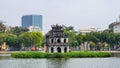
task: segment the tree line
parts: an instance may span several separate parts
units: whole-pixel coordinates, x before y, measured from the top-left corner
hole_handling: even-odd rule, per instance
[[[0,27],[1,25],[0,30],[0,45],[1,45],[5,42],[6,43],[8,48],[11,50],[19,50],[23,49],[24,51],[24,48],[29,48],[35,46],[36,47],[40,47],[42,43],[42,33],[40,32],[28,32],[30,31],[26,28],[18,27],[19,26],[13,27],[11,27],[7,28],[1,21],[0,23]]]
[[[92,32],[84,34],[81,34],[75,31],[74,28],[75,27],[69,26],[70,27],[64,26],[64,33],[68,36],[71,48],[72,47],[80,46],[82,43],[87,42],[90,44],[91,51],[94,47],[96,50],[100,50],[100,48],[105,47],[105,44],[107,44],[107,46],[106,47],[112,49],[110,50],[114,50],[114,46],[115,47],[119,48],[120,46],[119,47],[120,41],[120,33],[114,33],[111,31],[105,30],[102,32]]]
[[[63,26],[64,33],[68,36],[70,45],[70,47],[75,47],[79,46],[85,42],[88,42],[90,45],[91,50],[96,49],[96,50],[100,50],[100,48],[105,46],[105,44],[109,44],[108,45],[107,47],[113,50],[114,50],[114,47],[118,47],[119,49],[120,39],[120,33],[112,33],[114,32],[107,30],[102,31],[104,32],[92,32],[84,34],[81,34],[74,30],[74,27],[70,26]],[[28,47],[26,48],[34,46],[39,47],[43,44],[41,43],[45,43],[42,41],[45,41],[45,35],[43,36],[41,32],[28,32],[30,31],[26,28],[18,27],[11,27],[8,29],[6,29],[6,26],[2,23],[0,21],[0,45],[4,43],[5,41],[6,43],[11,50],[19,50],[23,48],[21,47]],[[48,31],[47,35],[49,33]]]

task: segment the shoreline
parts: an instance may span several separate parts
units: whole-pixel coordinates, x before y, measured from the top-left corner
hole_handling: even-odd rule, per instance
[[[42,52],[40,51],[0,51],[0,54],[10,54],[16,52]],[[91,52],[103,52],[116,53],[120,53],[120,51],[88,51]],[[78,51],[71,51],[74,52],[80,52]]]
[[[50,53],[36,52],[17,52],[11,53],[11,57],[16,58],[83,58],[92,57],[90,58],[94,57],[92,58],[103,57],[111,57],[112,56],[111,53],[107,52],[97,52],[83,51],[78,51],[80,52],[75,52],[61,53]]]

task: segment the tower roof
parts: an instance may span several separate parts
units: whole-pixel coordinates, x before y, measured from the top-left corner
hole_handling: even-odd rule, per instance
[[[62,30],[63,26],[61,25],[55,24],[57,25],[51,25],[53,31],[57,31]]]

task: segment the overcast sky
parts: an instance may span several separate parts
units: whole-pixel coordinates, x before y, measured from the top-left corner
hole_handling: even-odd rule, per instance
[[[80,28],[108,28],[108,25],[116,20],[120,14],[120,0],[0,0],[0,20],[6,21],[6,25],[11,26],[21,26],[21,17],[24,15],[30,15],[32,14],[43,15],[43,31],[46,32],[51,29],[51,25],[56,24],[64,25],[69,26],[74,26],[77,32]]]

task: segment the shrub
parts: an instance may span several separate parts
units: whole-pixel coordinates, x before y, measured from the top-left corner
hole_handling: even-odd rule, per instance
[[[111,53],[105,52],[96,52],[82,51],[78,51],[80,52],[75,52],[61,53],[50,53],[36,52],[16,52],[11,54],[12,57],[17,58],[77,58],[90,57],[110,57],[111,55]]]

